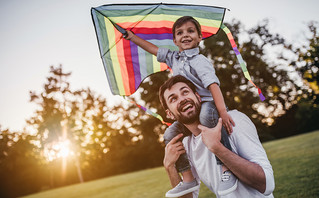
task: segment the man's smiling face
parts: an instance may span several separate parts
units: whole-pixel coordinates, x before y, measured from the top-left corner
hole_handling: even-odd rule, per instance
[[[200,98],[198,94],[193,92],[186,84],[182,82],[179,82],[175,84],[169,89],[165,90],[164,94],[164,98],[166,101],[168,108],[166,111],[167,115],[168,118],[175,119],[179,121],[184,124],[190,124],[198,120],[198,118],[200,111],[201,106],[200,103]]]

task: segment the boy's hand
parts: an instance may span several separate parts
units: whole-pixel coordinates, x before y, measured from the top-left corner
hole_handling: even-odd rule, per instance
[[[229,114],[228,114],[226,110],[225,112],[221,113],[220,116],[222,119],[223,125],[227,131],[229,135],[230,134],[233,132],[232,126],[235,126],[235,124],[233,120]]]
[[[132,31],[128,30],[126,30],[126,33],[128,34],[123,35],[123,39],[124,38],[127,40],[129,40],[137,45],[148,52],[156,56],[157,56],[158,48],[157,46],[152,43],[141,38],[137,35],[135,35]]]
[[[124,37],[123,35],[123,39],[124,38],[127,40],[131,40],[131,39],[134,35],[134,33],[132,31],[128,30],[126,30],[127,34],[128,35]]]

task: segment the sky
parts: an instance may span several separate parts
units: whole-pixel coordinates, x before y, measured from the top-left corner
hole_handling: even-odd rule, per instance
[[[125,3],[156,3],[161,2],[165,3],[194,4],[194,0],[171,0],[163,1],[141,0],[137,1],[111,0],[55,0],[51,1],[35,0],[9,0],[0,2],[0,120],[1,129],[9,129],[13,131],[22,131],[25,124],[25,120],[33,115],[37,106],[30,102],[29,91],[35,91],[40,94],[43,90],[43,86],[49,73],[49,67],[63,65],[64,71],[73,73],[69,79],[72,90],[88,87],[96,93],[105,97],[111,105],[122,97],[112,95],[109,88],[101,59],[99,53],[95,32],[90,13],[90,8],[106,4]],[[283,0],[279,1],[275,0],[262,1],[250,0],[197,0],[195,4],[216,6],[228,8],[225,17],[225,23],[235,18],[242,22],[246,28],[253,27],[259,22],[266,18],[270,20],[270,31],[283,35],[288,41],[296,42],[304,40],[308,22],[312,20],[319,21],[319,0]]]

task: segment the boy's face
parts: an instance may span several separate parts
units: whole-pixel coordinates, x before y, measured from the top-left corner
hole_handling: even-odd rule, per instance
[[[177,28],[176,29],[174,35],[175,33],[175,37],[173,40],[176,46],[178,46],[180,52],[185,50],[194,48],[198,46],[200,41],[202,40],[202,35],[199,35],[195,25],[193,22],[189,21]]]

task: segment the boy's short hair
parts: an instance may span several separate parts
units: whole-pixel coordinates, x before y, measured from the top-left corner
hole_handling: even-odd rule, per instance
[[[192,17],[190,16],[183,16],[176,20],[174,24],[173,23],[172,31],[174,40],[175,38],[175,32],[176,28],[178,28],[187,22],[192,22],[195,26],[199,35],[202,35],[201,31],[201,27],[198,21]]]
[[[161,104],[165,111],[166,109],[167,111],[168,107],[166,101],[164,97],[164,94],[165,90],[173,88],[172,87],[172,86],[179,82],[185,83],[195,94],[196,92],[196,88],[194,84],[190,81],[184,77],[180,75],[177,75],[170,78],[166,81],[164,83],[160,88],[159,91],[159,97]]]

